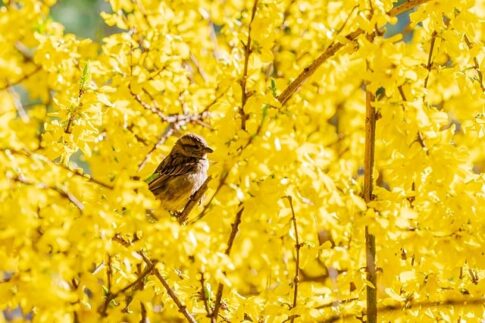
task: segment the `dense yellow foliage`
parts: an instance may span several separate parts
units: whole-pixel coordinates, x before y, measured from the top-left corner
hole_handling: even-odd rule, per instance
[[[112,11],[101,14],[107,24],[118,28],[99,43],[64,33],[62,26],[48,18],[54,0],[4,0],[0,15],[0,308],[7,313],[18,307],[36,322],[94,322],[103,319],[110,322],[172,321],[189,317],[207,322],[217,301],[217,290],[223,291],[217,321],[275,322],[356,319],[366,312],[365,226],[375,235],[379,319],[410,321],[477,321],[484,318],[485,270],[485,150],[484,37],[485,1],[481,0],[410,1],[410,21],[405,30],[411,40],[405,42],[401,34],[389,37],[382,32],[397,21],[393,0],[259,0],[208,1],[110,0]],[[190,131],[202,135],[216,151],[210,156],[212,180],[202,202],[193,209],[188,225],[182,225],[161,209],[144,181],[168,152],[178,134]],[[377,111],[373,200],[367,204],[362,197],[364,162],[366,88]],[[281,94],[300,75],[305,81],[284,100]],[[310,66],[321,53],[329,53],[320,63]],[[158,219],[146,214],[152,208]]]

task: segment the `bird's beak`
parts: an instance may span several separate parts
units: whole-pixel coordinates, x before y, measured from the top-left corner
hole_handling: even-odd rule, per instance
[[[213,151],[213,149],[207,146],[204,148],[204,151],[207,153],[212,153]]]

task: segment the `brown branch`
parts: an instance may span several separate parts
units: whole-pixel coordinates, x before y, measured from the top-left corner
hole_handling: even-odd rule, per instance
[[[188,312],[186,307],[180,300],[174,291],[170,286],[166,280],[161,274],[157,268],[153,268],[153,273],[161,283],[167,292],[167,293],[174,302],[180,311],[188,321],[192,323],[196,323],[196,321],[192,315]],[[143,259],[148,266],[155,266],[155,263],[145,256],[144,252],[139,251],[138,253]]]
[[[247,40],[245,44],[243,44],[244,48],[244,63],[243,74],[240,82],[241,90],[241,108],[240,106],[239,111],[241,118],[241,129],[245,131],[246,129],[246,124],[247,116],[244,110],[247,101],[250,95],[247,91],[246,87],[247,83],[248,73],[249,58],[252,52],[252,37],[251,39],[252,24],[254,20],[257,9],[258,4],[258,0],[254,0],[251,15],[250,21],[248,27],[248,35]]]
[[[180,224],[184,224],[187,220],[190,213],[195,206],[201,199],[204,194],[207,190],[208,188],[208,184],[210,181],[212,177],[210,175],[204,182],[201,186],[196,193],[195,193],[190,197],[188,202],[185,206],[183,210],[178,216],[178,220]]]
[[[202,302],[203,300],[204,307],[207,314],[206,316],[209,318],[211,317],[211,311],[209,306],[209,302],[206,295],[205,279],[204,274],[205,273],[201,272],[200,282],[201,286],[201,293],[200,291]]]
[[[34,75],[41,70],[41,66],[36,66],[32,71],[24,75],[15,81],[10,83],[10,82],[6,81],[8,82],[4,85],[0,87],[0,91],[6,90],[7,89],[13,86],[17,85],[21,83],[29,78]]]
[[[398,90],[402,100],[405,101],[407,101],[407,99],[404,92],[402,85],[399,85],[398,88]]]
[[[426,89],[427,87],[430,74],[432,66],[432,57],[434,49],[437,33],[435,30],[432,34],[430,49],[427,63],[426,68],[428,72],[424,82],[424,88]]]
[[[367,284],[372,284],[372,286],[367,285],[366,288],[367,298],[366,302],[367,306],[367,320],[369,323],[373,323],[377,322],[377,292],[376,294],[377,284],[376,268],[375,259],[376,252],[375,245],[375,236],[368,233],[368,228],[366,225],[365,230],[366,252],[366,278],[368,282]]]
[[[295,239],[295,250],[296,254],[295,265],[295,273],[293,281],[293,302],[290,310],[295,308],[297,306],[298,290],[299,279],[300,263],[300,250],[302,246],[300,243],[299,239],[297,222],[292,200],[292,196],[286,196],[287,200],[288,199],[291,210],[292,216],[292,222],[294,227]],[[299,315],[291,315],[289,319],[293,323],[295,319]]]
[[[336,52],[342,48],[345,44],[337,42],[337,43],[332,42],[329,47],[308,66],[298,75],[296,79],[291,82],[282,92],[277,98],[283,106],[309,77],[314,74],[319,67],[329,58],[333,56]],[[350,42],[356,40],[359,35],[363,34],[364,30],[359,29],[345,36]]]
[[[83,106],[83,103],[82,98],[85,92],[86,79],[88,78],[88,65],[85,65],[84,70],[83,68],[81,79],[77,100],[77,106],[72,108],[72,112],[70,112],[68,121],[64,131],[67,135],[72,133],[72,125],[79,113]]]
[[[150,105],[143,101],[140,96],[133,91],[130,83],[128,86],[130,93],[137,103],[138,103],[146,110],[151,112],[152,113],[157,115],[162,121],[167,122],[174,122],[174,121],[164,114],[158,107]]]
[[[475,57],[477,56],[473,57],[474,67],[478,75],[478,79],[482,92],[485,92],[485,87],[483,84],[483,75],[480,69],[480,66],[477,57]],[[473,45],[465,33],[464,38],[464,39],[469,49],[472,49]]]
[[[238,232],[241,221],[242,215],[245,207],[241,207],[237,213],[233,224],[231,225],[232,229],[230,234],[225,252],[226,255],[229,256],[236,236]],[[211,322],[216,322],[219,312],[221,305],[224,287],[223,283],[219,283],[216,296],[215,304],[213,310],[211,314]]]
[[[107,283],[108,293],[111,293],[112,283],[112,259],[111,255],[108,254],[107,257]]]
[[[364,185],[364,199],[367,204],[374,199],[373,192],[373,177],[374,161],[375,141],[376,119],[376,112],[373,103],[375,99],[374,95],[368,90],[368,84],[366,84],[366,108],[365,131]],[[366,254],[366,278],[369,284],[366,286],[367,300],[367,321],[370,323],[377,323],[377,296],[376,292],[377,284],[375,258],[375,236],[369,234],[367,225],[365,228]],[[372,287],[368,285],[372,283]]]
[[[376,112],[372,102],[375,100],[374,95],[366,89],[366,108],[365,131],[365,149],[364,172],[364,193],[363,191],[364,198],[367,203],[373,199],[372,190],[373,192],[373,172],[374,162],[375,140],[376,116]]]
[[[147,317],[147,313],[145,305],[140,300],[140,306],[141,316],[140,323],[148,323],[149,321]]]
[[[316,70],[328,59],[337,53],[346,44],[338,42],[332,42],[323,53],[319,56],[297,76],[297,78],[290,83],[277,98],[283,106],[287,102],[306,80],[315,73]],[[411,0],[394,8],[388,12],[388,15],[392,17],[431,0]],[[357,37],[364,33],[362,29],[358,29],[346,35],[345,38],[351,42],[357,39]]]

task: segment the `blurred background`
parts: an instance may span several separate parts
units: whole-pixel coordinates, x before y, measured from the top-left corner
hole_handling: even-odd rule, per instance
[[[101,12],[111,12],[110,4],[105,0],[60,0],[52,7],[51,14],[53,19],[65,26],[65,32],[74,34],[81,38],[89,38],[99,42],[105,35],[112,33],[112,28],[104,24],[104,23],[100,15]]]

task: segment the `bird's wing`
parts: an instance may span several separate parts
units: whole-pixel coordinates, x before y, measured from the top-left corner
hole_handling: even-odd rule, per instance
[[[197,167],[197,160],[188,160],[185,158],[181,158],[173,157],[169,155],[162,161],[155,171],[154,176],[153,175],[149,178],[153,178],[149,183],[149,189],[156,195],[158,191],[165,189],[166,183],[169,179],[178,176],[193,172],[195,172]]]

